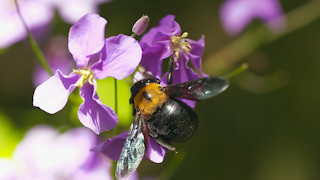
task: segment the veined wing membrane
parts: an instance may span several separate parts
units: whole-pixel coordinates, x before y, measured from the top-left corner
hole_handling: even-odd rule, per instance
[[[167,96],[173,96],[182,98],[190,100],[198,101],[207,99],[219,94],[228,88],[229,84],[229,83],[228,79],[221,77],[209,77],[207,78],[200,79],[196,80],[193,80],[178,84],[175,84],[164,87],[164,91],[169,95]]]
[[[137,121],[138,119],[138,123],[135,123],[131,124],[130,130],[128,135],[124,144],[124,146],[121,152],[120,157],[117,163],[116,171],[116,175],[117,179],[122,179],[129,176],[130,175],[134,172],[135,172],[141,161],[145,153],[145,149],[146,149],[144,142],[144,136],[141,130],[142,130],[142,120],[136,118]]]

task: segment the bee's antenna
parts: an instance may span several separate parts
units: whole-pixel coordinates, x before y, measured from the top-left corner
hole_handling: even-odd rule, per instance
[[[133,81],[137,81],[137,80],[132,74],[130,76],[135,80]]]

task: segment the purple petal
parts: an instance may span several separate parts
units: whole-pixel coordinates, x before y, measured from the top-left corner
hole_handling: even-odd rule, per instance
[[[1,1],[0,14],[0,27],[4,28],[0,28],[0,49],[5,48],[25,38],[26,38],[26,32],[16,11],[15,12],[14,1]],[[35,29],[37,31],[44,28],[48,26],[54,14],[53,8],[38,2],[29,0],[19,4],[21,13],[30,31],[34,34]],[[41,14],[41,16],[38,15]]]
[[[74,177],[78,177],[74,179],[84,179],[80,175],[84,177],[91,177],[91,173],[94,172],[98,173],[103,177],[110,177],[109,173],[103,173],[102,168],[105,172],[110,166],[110,160],[97,159],[95,158],[96,154],[89,151],[89,148],[97,144],[97,136],[87,128],[81,127],[69,130],[65,133],[61,134],[50,126],[43,125],[41,126],[37,126],[28,131],[24,139],[19,144],[15,150],[13,157],[16,163],[19,164],[19,167],[25,170],[23,174],[24,179],[51,179],[58,174],[67,179]]]
[[[228,0],[230,1],[225,1],[220,10],[220,15],[222,23],[222,24],[227,33],[231,35],[236,35],[240,33],[247,25],[253,17],[252,12],[250,7],[250,3],[246,2],[242,0]]]
[[[111,138],[95,147],[91,149],[91,151],[96,152],[100,152],[102,153],[113,160],[117,161],[119,158],[124,144],[127,137],[128,131],[126,131],[112,138]],[[156,163],[161,163],[163,160],[166,153],[167,149],[158,144],[154,139],[154,138],[148,136],[146,151],[145,155],[152,161]]]
[[[0,40],[1,38],[0,45],[0,49],[2,49],[7,47],[25,38],[26,37],[26,33],[20,21],[18,16],[16,15],[17,16],[12,16],[4,17],[0,18],[0,26],[3,27],[7,27],[5,28],[0,28]]]
[[[34,174],[40,174],[39,172],[40,168],[42,171],[47,170],[52,171],[48,169],[53,166],[47,163],[53,160],[51,159],[52,155],[52,147],[54,147],[55,138],[59,135],[58,131],[49,126],[44,125],[40,125],[35,127],[28,131],[22,141],[18,145],[15,150],[13,156],[19,162],[21,166],[28,169],[27,173]],[[51,151],[50,156],[48,156],[50,151]],[[45,168],[43,166],[46,164]]]
[[[81,89],[80,87],[80,94],[84,101],[80,106],[78,111],[78,115],[79,119],[83,125],[93,130],[96,134],[100,134],[101,132],[110,130],[111,129],[115,128],[118,122],[118,118],[116,113],[108,106],[104,105],[100,100],[96,92],[96,82],[94,79],[94,85],[90,85],[87,81]]]
[[[159,43],[143,50],[143,53],[141,61],[141,65],[148,71],[152,72],[152,74],[158,78],[160,78],[162,75],[162,65],[163,59],[165,59],[171,56],[172,52],[173,53],[170,47],[167,43]],[[143,44],[141,45],[148,46],[147,44]]]
[[[105,27],[107,23],[105,19],[101,17],[97,14],[87,14],[80,19],[77,23],[70,28],[69,35],[69,45],[68,43],[69,50],[73,56],[74,60],[79,68],[83,68],[81,67],[86,67],[89,60],[92,55],[99,52],[103,47],[105,42],[104,38],[105,34]]]
[[[267,1],[261,4],[260,3],[261,9],[262,10],[257,12],[257,16],[259,17],[266,22],[268,27],[274,32],[279,33],[283,31],[286,27],[286,19],[280,3],[278,0],[265,0]]]
[[[202,56],[204,49],[205,44],[204,37],[203,35],[198,41],[191,40],[189,39],[188,41],[191,46],[191,52],[189,54],[190,59],[193,65],[198,72],[200,72],[203,77],[207,77],[209,76],[201,71],[202,60]]]
[[[147,141],[148,141],[145,154],[150,160],[156,163],[160,163],[164,161],[163,160],[167,151],[167,149],[158,144],[155,140],[155,139],[149,136]]]
[[[142,37],[140,41],[140,43],[145,43],[151,46],[160,41],[171,41],[171,36],[180,36],[181,32],[181,29],[179,24],[175,21],[173,20],[175,19],[174,15],[167,15],[167,16],[160,20],[160,21],[157,27],[152,28],[144,35]]]
[[[69,94],[76,88],[76,83],[79,78],[79,74],[72,73],[68,76],[63,75],[60,70],[57,70],[54,76],[51,77],[46,81],[36,88],[34,93],[33,100],[33,106],[38,107],[44,111],[48,113],[53,114],[59,111],[66,105],[68,98]]]
[[[119,158],[123,147],[128,134],[128,131],[126,131],[114,137],[109,139],[103,143],[102,143],[91,149],[91,151],[96,152],[100,152],[102,153],[111,159],[115,161],[117,161]]]
[[[98,13],[98,5],[102,3],[110,1],[111,0],[88,0],[84,1],[74,0],[66,0],[68,1],[62,0],[57,0],[53,1],[54,4],[57,8],[60,14],[62,19],[66,22],[72,24],[76,23],[81,17],[88,13]]]
[[[139,177],[137,171],[136,171],[129,176],[123,179],[124,180],[139,180]]]
[[[98,162],[96,163],[94,168],[92,169],[86,169],[82,168],[80,169],[76,172],[72,174],[72,179],[79,180],[112,180],[111,168],[112,164],[110,160],[111,159],[104,158],[103,155],[96,157],[99,158]]]
[[[110,76],[118,79],[122,79],[132,74],[140,62],[141,61],[142,51],[138,41],[131,37],[121,34],[119,35],[110,37],[106,39],[104,48],[102,50],[102,60],[99,64],[97,63],[91,66],[92,71],[93,70],[94,74],[97,79],[103,79]]]
[[[97,136],[90,130],[86,128],[82,127],[77,127],[79,128],[72,129],[65,132],[57,137],[54,142],[55,147],[51,150],[53,151],[52,155],[55,155],[56,167],[54,169],[62,171],[70,170],[74,171],[77,169],[84,168],[89,169],[93,167],[94,159],[95,154],[89,151],[89,149],[97,144]],[[65,154],[68,153],[68,156],[61,156],[61,154]]]
[[[177,62],[175,69],[173,73],[173,83],[171,84],[176,84],[192,80],[199,79],[202,77],[196,73],[190,68],[187,66],[187,62],[188,56],[185,54],[181,54]],[[180,98],[178,98],[189,106],[193,108],[194,108],[196,103],[195,101],[183,99]],[[167,79],[168,71],[163,77],[161,83],[163,86],[167,85]]]
[[[4,157],[0,157],[0,170],[1,168],[0,179],[6,180],[5,179],[9,180],[13,180],[18,179],[17,175],[16,174],[16,164],[12,159]]]
[[[254,0],[227,0],[222,6],[220,10],[220,15],[224,28],[228,34],[232,35],[236,35],[240,33],[248,24],[253,18],[259,18],[264,21],[268,23],[274,29],[282,29],[284,25],[285,21],[282,19],[278,19],[279,16],[283,14],[283,12],[279,3],[277,0],[262,0],[258,1]],[[276,23],[272,22],[276,20]]]
[[[200,79],[202,77],[196,73],[190,68],[189,68],[187,64],[189,59],[188,54],[180,54],[179,58],[177,61],[173,74],[173,84],[176,84],[192,80],[196,79]],[[166,77],[165,75],[164,77]]]

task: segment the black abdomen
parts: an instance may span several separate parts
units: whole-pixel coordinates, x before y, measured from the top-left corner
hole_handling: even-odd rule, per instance
[[[196,129],[198,124],[198,118],[196,114],[191,107],[180,101],[176,99],[170,98],[154,116],[154,118],[150,119],[147,123],[149,129],[156,132],[160,136],[170,141],[177,142],[183,142],[187,140],[192,136]]]

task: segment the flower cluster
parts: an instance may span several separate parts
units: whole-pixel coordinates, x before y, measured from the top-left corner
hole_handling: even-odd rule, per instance
[[[22,141],[17,146],[11,158],[0,158],[0,166],[1,168],[0,179],[13,179],[11,180],[26,179],[40,180],[47,179],[98,179],[111,179],[112,175],[107,171],[111,166],[111,161],[97,154],[90,153],[88,149],[97,144],[98,140],[97,136],[91,131],[86,128],[81,127],[74,129],[72,129],[62,134],[53,128],[45,125],[40,125],[29,130]]]
[[[188,32],[181,35],[181,30],[179,24],[175,21],[173,15],[169,15],[162,19],[157,27],[152,28],[149,32],[144,35],[139,43],[133,38],[122,34],[105,39],[104,36],[105,27],[107,23],[105,19],[96,14],[88,14],[83,17],[74,25],[70,29],[68,47],[78,68],[74,70],[69,75],[65,75],[58,69],[55,74],[46,81],[37,87],[34,93],[34,105],[51,114],[55,113],[62,109],[66,104],[70,93],[78,86],[80,90],[80,94],[84,101],[79,107],[78,116],[83,125],[91,129],[97,134],[112,129],[117,125],[118,119],[116,114],[109,106],[102,104],[96,92],[96,79],[102,79],[110,76],[118,79],[122,79],[131,74],[142,60],[140,65],[161,79],[162,75],[162,64],[163,60],[170,57],[174,59],[176,65],[173,72],[174,78],[173,83],[178,83],[202,77],[191,69],[187,64],[190,59],[195,68],[203,76],[207,76],[201,70],[201,58],[204,47],[204,39],[203,35],[198,41],[187,39]],[[92,151],[101,152],[114,160],[118,160],[122,148],[127,135],[127,131],[112,138],[92,149]],[[154,162],[158,163],[162,162],[166,153],[167,149],[155,142],[154,138],[148,137],[148,142],[145,155]],[[139,35],[144,30],[148,21],[144,17],[134,25],[133,31]],[[166,73],[163,77],[163,83],[166,84]]]
[[[30,31],[37,37],[42,36],[49,30],[49,26],[54,16],[56,8],[64,21],[68,23],[73,24],[84,15],[90,12],[98,12],[97,6],[102,3],[108,2],[110,0],[88,0],[84,1],[70,0],[22,0],[17,2],[19,3],[20,11]],[[15,5],[14,0],[0,0],[0,26],[2,27],[0,30],[0,49],[5,48],[21,40],[26,38],[26,32],[20,19],[17,12]]]
[[[207,77],[207,75],[201,71],[202,54],[204,50],[204,35],[197,41],[186,38],[189,34],[185,32],[181,36],[181,30],[179,24],[174,19],[174,15],[168,15],[160,20],[158,27],[151,28],[149,32],[142,36],[140,43],[142,50],[142,55],[141,66],[149,72],[161,80],[162,77],[161,85],[166,86],[168,81],[166,80],[168,73],[162,74],[162,63],[165,58],[174,58],[175,63],[173,84],[201,78],[201,76]],[[128,132],[125,132],[111,138],[92,149],[92,151],[102,153],[114,160],[118,160],[125,141],[127,136]],[[146,147],[145,156],[155,163],[161,163],[165,156],[167,149],[157,143],[153,137],[147,136],[146,143],[147,141]],[[199,71],[200,75],[187,65],[189,60],[191,61],[195,69]],[[194,101],[186,100],[185,101],[189,106],[194,107],[195,103]],[[142,77],[140,72],[135,74],[135,79],[138,80]]]
[[[42,69],[35,69],[33,79],[36,86],[33,96],[33,105],[50,114],[54,114],[62,110],[67,104],[71,95],[77,87],[82,101],[76,103],[78,120],[86,127],[71,128],[62,134],[50,126],[37,126],[28,131],[23,139],[15,149],[11,158],[0,158],[0,179],[113,179],[111,160],[119,161],[120,168],[124,173],[116,173],[117,178],[122,178],[132,175],[142,159],[149,159],[156,163],[162,163],[168,150],[175,151],[175,147],[171,146],[171,142],[182,142],[187,140],[196,129],[197,123],[183,126],[191,129],[188,137],[177,140],[166,135],[178,131],[172,119],[177,120],[177,127],[186,123],[176,117],[183,119],[198,120],[196,114],[181,116],[181,111],[187,112],[194,112],[189,107],[194,108],[197,100],[204,100],[197,97],[213,94],[214,87],[207,88],[208,81],[217,77],[203,78],[208,76],[201,68],[205,44],[204,35],[195,40],[190,39],[189,33],[183,31],[173,15],[168,15],[161,19],[156,27],[152,27],[139,41],[134,38],[143,34],[147,28],[150,18],[144,15],[132,26],[132,36],[121,34],[105,38],[107,20],[97,14],[97,6],[111,0],[1,0],[0,5],[0,35],[0,49],[4,49],[29,36],[28,32],[37,37],[43,37],[50,32],[50,26],[57,10],[62,21],[72,24],[65,42],[66,46],[60,46],[53,49],[63,53],[52,53],[50,58],[52,62],[48,63],[55,72],[49,75]],[[105,79],[109,77],[120,80],[132,75],[138,69],[142,70],[134,74],[134,81],[141,80],[146,75],[161,85],[149,91],[160,90],[164,95],[163,101],[157,101],[153,94],[139,89],[136,96],[134,85],[130,102],[133,106],[135,119],[131,126],[130,130],[117,134],[118,130],[114,130],[114,136],[101,143],[97,135],[103,132],[111,130],[117,127],[119,121],[118,114],[109,106],[102,102],[97,91],[99,80]],[[278,0],[225,0],[220,9],[220,16],[223,28],[230,35],[239,35],[254,18],[262,20],[268,28],[275,32],[280,32],[285,26],[285,16]],[[153,130],[152,123],[153,119],[160,120],[153,123],[160,127],[159,122],[164,122],[164,116],[169,117],[168,111],[176,113],[175,117],[166,122],[165,132],[161,134],[159,129]],[[220,78],[225,80],[224,85],[214,82],[211,86],[220,86],[219,93],[225,90],[229,85],[229,81],[224,78]],[[148,113],[143,113],[143,109],[148,109],[151,105],[145,102],[151,102],[156,105]],[[174,106],[169,103],[174,101],[181,106],[181,110],[176,111]],[[169,66],[167,72],[163,68],[165,60],[169,60]],[[174,88],[185,91],[178,94],[169,92]],[[148,82],[140,86],[148,88],[153,85]],[[145,100],[140,107],[138,98]],[[136,172],[130,179],[137,179]],[[194,97],[187,100],[180,97]],[[169,86],[172,84],[180,84],[177,86]]]
[[[68,48],[77,66],[77,69],[73,69],[71,73],[66,75],[57,69],[54,75],[40,85],[35,90],[33,100],[33,105],[51,114],[58,112],[65,106],[68,100],[68,96],[78,87],[83,101],[78,110],[78,117],[82,124],[92,130],[97,134],[115,128],[118,122],[117,114],[108,106],[102,103],[97,94],[97,84],[96,79],[103,79],[107,77],[113,77],[116,79],[122,79],[132,74],[139,64],[142,67],[162,81],[163,87],[168,84],[167,80],[168,72],[163,75],[162,64],[164,59],[170,58],[173,63],[173,84],[206,77],[208,76],[201,71],[202,56],[204,49],[204,35],[197,41],[192,40],[187,38],[188,32],[181,33],[181,29],[179,25],[175,20],[173,15],[168,15],[162,19],[157,27],[152,28],[144,35],[139,42],[132,37],[142,34],[149,22],[149,18],[146,15],[139,19],[132,29],[134,34],[131,36],[121,35],[109,37],[105,39],[104,34],[107,21],[103,18],[96,14],[87,14],[70,28],[68,40]],[[97,152],[101,152],[113,160],[118,160],[126,138],[129,132],[124,132],[93,148],[92,151]],[[156,142],[153,137],[146,136],[146,148],[145,155],[152,161],[158,163],[162,162],[167,151],[167,149]],[[196,102],[185,100],[189,106],[194,107]],[[187,65],[190,60],[195,70]]]

